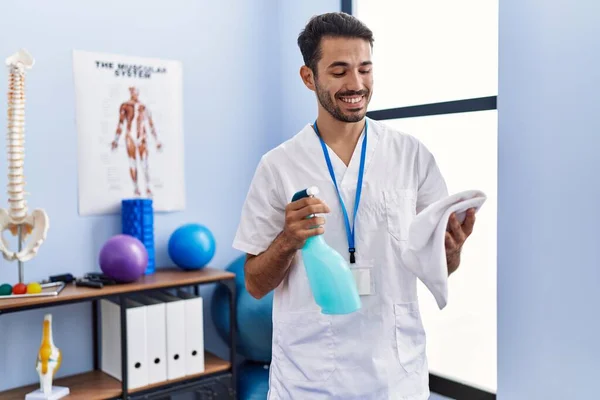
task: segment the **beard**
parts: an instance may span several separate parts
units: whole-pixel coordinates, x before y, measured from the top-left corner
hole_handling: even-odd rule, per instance
[[[335,101],[326,90],[322,88],[315,82],[316,92],[318,100],[322,107],[336,119],[343,122],[352,123],[361,121],[366,116],[366,109],[349,113],[344,113],[340,107],[336,105]],[[358,95],[364,96],[366,100],[366,104],[368,104],[370,97],[370,91],[366,90],[358,91],[349,91],[338,93],[338,97]]]

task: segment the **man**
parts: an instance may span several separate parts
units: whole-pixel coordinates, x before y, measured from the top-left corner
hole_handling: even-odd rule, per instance
[[[362,399],[427,399],[429,395],[424,332],[418,306],[416,279],[401,262],[400,254],[407,244],[408,228],[413,217],[428,205],[448,195],[445,182],[431,153],[416,139],[365,117],[373,91],[372,32],[354,17],[340,13],[330,13],[312,18],[297,40],[305,62],[299,71],[304,84],[315,93],[318,101],[318,115],[315,124],[307,124],[296,136],[262,156],[242,211],[242,218],[233,246],[246,253],[245,276],[247,291],[257,299],[274,289],[273,320],[273,343],[269,399]],[[345,315],[324,315],[313,299],[299,250],[308,237],[322,234],[328,244],[349,260],[350,268],[362,279],[356,281],[363,306],[358,312]],[[470,209],[462,227],[452,215],[446,241],[448,275],[456,270],[460,262],[460,249],[473,227],[474,211]],[[314,185],[320,189],[319,196],[289,202],[295,192]],[[361,195],[355,209],[357,191]]]
[[[152,198],[148,159],[148,135],[147,131],[149,129],[157,143],[157,150],[162,150],[162,145],[158,140],[156,131],[150,111],[144,104],[139,101],[139,90],[135,87],[129,87],[130,99],[121,104],[119,111],[119,121],[117,127],[116,134],[111,146],[113,150],[117,148],[123,125],[126,125],[126,143],[127,153],[130,165],[129,169],[131,178],[134,186],[134,196],[141,196],[139,188],[138,181],[137,159],[138,155],[144,169],[146,184],[146,195]],[[132,132],[132,126],[135,122],[134,129]]]

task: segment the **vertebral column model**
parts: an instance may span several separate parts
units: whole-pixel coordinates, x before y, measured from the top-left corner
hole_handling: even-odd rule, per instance
[[[0,242],[0,249],[5,259],[11,261],[15,260],[27,261],[33,258],[46,237],[49,226],[48,216],[44,210],[38,208],[29,215],[25,195],[24,163],[25,153],[24,145],[25,141],[25,71],[33,66],[34,60],[24,49],[5,59],[9,72],[8,101],[8,134],[7,141],[8,163],[8,183],[9,209],[0,209],[0,231],[10,230],[13,235],[19,234],[20,240],[28,235],[32,235],[27,244],[16,252],[10,249],[6,240],[3,235]]]

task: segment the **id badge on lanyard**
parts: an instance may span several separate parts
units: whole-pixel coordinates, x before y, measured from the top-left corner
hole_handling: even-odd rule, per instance
[[[349,260],[358,288],[360,295],[371,294],[373,291],[373,286],[371,268],[367,267],[361,267],[361,261],[357,266],[356,259],[355,235],[354,227],[361,197],[367,142],[368,123],[365,119],[365,129],[363,143],[362,141],[361,155],[355,199],[352,226],[351,226],[346,208],[339,189],[327,147],[319,132],[316,119],[313,128],[319,138],[324,155],[330,175],[335,187],[343,214],[348,242]]]

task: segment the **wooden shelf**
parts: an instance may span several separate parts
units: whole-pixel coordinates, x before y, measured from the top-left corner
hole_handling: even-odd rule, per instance
[[[63,398],[70,400],[98,400],[114,398],[120,396],[122,392],[121,387],[121,382],[98,370],[56,379],[53,383],[57,386],[65,386],[70,388],[70,395]],[[198,374],[185,376],[179,379],[171,380],[134,389],[128,392],[134,393],[157,388],[167,385],[188,380],[196,379],[211,374],[228,371],[231,367],[230,363],[217,357],[209,352],[205,352],[205,372]],[[23,400],[26,394],[38,389],[40,385],[36,383],[0,393],[0,400]]]
[[[135,282],[126,284],[108,285],[100,289],[77,286],[73,283],[67,285],[57,296],[39,297],[0,298],[0,314],[58,305],[82,302],[99,299],[116,295],[126,295],[138,292],[220,282],[235,279],[235,274],[218,269],[208,267],[198,270],[188,271],[173,267],[157,269],[154,274],[143,276]],[[96,400],[116,398],[122,396],[122,383],[99,370],[94,370],[88,372],[57,379],[52,383],[57,386],[64,386],[69,387],[71,393],[65,399]],[[130,390],[127,393],[137,393],[170,387],[175,383],[192,382],[217,373],[232,372],[232,363],[219,358],[205,351],[205,372]],[[39,382],[23,387],[0,392],[0,400],[24,399],[25,395],[39,388]],[[96,336],[93,345],[98,346]],[[231,359],[235,360],[234,354]]]
[[[108,285],[101,289],[83,287],[79,287],[71,283],[66,286],[59,295],[50,297],[13,298],[5,299],[0,298],[0,313],[26,309],[36,308],[82,301],[124,293],[128,293],[186,285],[192,285],[216,282],[222,280],[235,279],[235,274],[218,269],[207,267],[200,270],[187,271],[174,267],[157,269],[153,275],[145,275],[135,282],[126,284]]]

